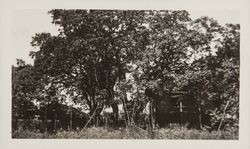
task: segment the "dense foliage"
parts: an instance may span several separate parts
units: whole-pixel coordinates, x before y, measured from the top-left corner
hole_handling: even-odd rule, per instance
[[[211,123],[210,128],[215,129],[238,127],[239,119],[239,60],[240,26],[232,24],[221,26],[213,18],[204,17],[194,20],[190,18],[187,11],[117,10],[51,10],[49,12],[55,25],[59,26],[59,35],[53,36],[48,33],[37,33],[32,39],[31,44],[39,50],[29,53],[34,60],[34,65],[27,65],[22,60],[18,60],[18,66],[14,68],[12,93],[13,97],[13,113],[19,113],[25,108],[20,106],[20,103],[38,104],[32,107],[46,106],[53,101],[57,101],[63,103],[68,100],[78,106],[89,115],[89,120],[86,125],[100,126],[104,123],[103,114],[107,108],[112,108],[112,113],[109,117],[113,124],[112,126],[118,126],[121,122],[128,126],[134,125],[143,126],[147,123],[153,123],[153,119],[144,113],[150,99],[145,95],[145,90],[149,89],[155,93],[181,91],[190,93],[201,107],[203,111],[211,116]],[[121,104],[123,113],[118,108]],[[150,109],[151,115],[154,110]]]

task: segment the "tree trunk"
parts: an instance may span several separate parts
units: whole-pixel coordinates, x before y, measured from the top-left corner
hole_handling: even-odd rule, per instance
[[[86,128],[91,121],[92,121],[92,122],[95,126],[95,119],[94,121],[95,117],[94,119],[96,112],[97,108],[93,111],[94,112],[90,111],[90,115],[91,115],[89,120],[87,122],[83,128]]]
[[[70,130],[72,130],[72,107],[70,107]]]
[[[136,113],[136,108],[137,100],[135,100],[133,106],[132,114],[131,121],[134,125],[135,124],[135,120],[134,122]]]
[[[131,119],[129,114],[129,110],[128,112],[126,104],[127,95],[126,97],[126,92],[124,92],[124,97],[122,101],[123,103],[123,107],[125,115],[125,121],[126,127],[131,126]]]
[[[129,124],[128,123],[127,113],[126,106],[124,99],[122,99],[123,108],[124,112],[124,117],[126,128]]]
[[[118,104],[116,103],[112,103],[111,105],[113,113],[114,120],[115,126],[118,126],[119,113]]]
[[[150,101],[149,106],[149,123],[150,129],[154,129],[154,120],[155,122],[154,118],[154,114],[153,105],[153,101],[151,98],[150,100],[149,103]]]
[[[229,104],[229,100],[228,100],[223,111],[223,116],[219,124],[217,131],[219,131],[221,128],[223,122],[225,118],[226,112],[226,110]]]
[[[102,110],[100,108],[99,110],[99,106],[98,108],[95,115],[95,120],[96,118],[95,122],[95,126],[98,127],[100,126],[100,114]]]
[[[46,133],[47,131],[47,103],[45,103],[45,118],[44,116],[45,123],[44,124],[45,128],[44,129]]]

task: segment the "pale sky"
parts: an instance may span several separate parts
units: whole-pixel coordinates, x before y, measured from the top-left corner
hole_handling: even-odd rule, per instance
[[[36,34],[34,33],[48,32],[52,34],[52,35],[56,35],[57,33],[58,27],[51,23],[52,19],[48,13],[47,14],[48,10],[17,10],[12,12],[12,38],[13,42],[12,49],[13,56],[11,62],[12,64],[16,64],[16,58],[20,58],[24,60],[28,63],[32,63],[33,60],[29,57],[29,51],[34,50],[35,50],[30,44],[32,38],[30,38]],[[198,18],[202,16],[208,16],[213,18],[219,22],[219,24],[232,23],[240,23],[240,16],[239,12],[235,11],[200,11],[188,10],[189,13],[191,18],[194,19]]]

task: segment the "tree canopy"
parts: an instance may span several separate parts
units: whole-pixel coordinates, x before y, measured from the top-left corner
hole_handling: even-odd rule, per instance
[[[214,119],[213,126],[220,127],[220,123],[226,120],[230,124],[238,124],[239,100],[239,57],[240,25],[229,24],[224,26],[219,25],[216,20],[208,17],[202,17],[192,21],[187,11],[145,10],[66,10],[56,9],[48,12],[53,19],[52,23],[60,27],[58,35],[53,36],[49,33],[37,33],[32,39],[32,46],[37,47],[39,51],[33,51],[29,53],[34,60],[34,66],[28,65],[19,60],[17,81],[13,87],[13,98],[32,99],[45,100],[41,96],[46,96],[48,100],[62,99],[64,94],[71,97],[72,102],[80,103],[88,109],[89,115],[93,115],[92,124],[99,125],[101,112],[107,107],[112,107],[114,118],[117,122],[119,115],[118,105],[123,104],[126,122],[134,122],[143,111],[148,100],[144,92],[146,88],[158,93],[163,92],[183,91],[191,93],[197,101],[205,110],[210,112]],[[25,75],[24,79],[20,78]]]

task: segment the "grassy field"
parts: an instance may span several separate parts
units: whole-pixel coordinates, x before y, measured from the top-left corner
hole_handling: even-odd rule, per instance
[[[99,127],[91,127],[93,128],[88,128],[77,131],[57,131],[57,133],[53,134],[36,132],[32,131],[19,129],[18,131],[13,132],[12,137],[15,138],[33,138],[43,139],[41,138],[48,139],[199,139],[197,140],[202,139],[217,140],[222,139],[222,140],[227,139],[234,140],[238,139],[238,129],[229,130],[225,131],[213,131],[211,132],[203,130],[189,129],[183,127],[167,128],[158,129],[151,131],[146,131],[135,127],[131,128],[115,129]]]

